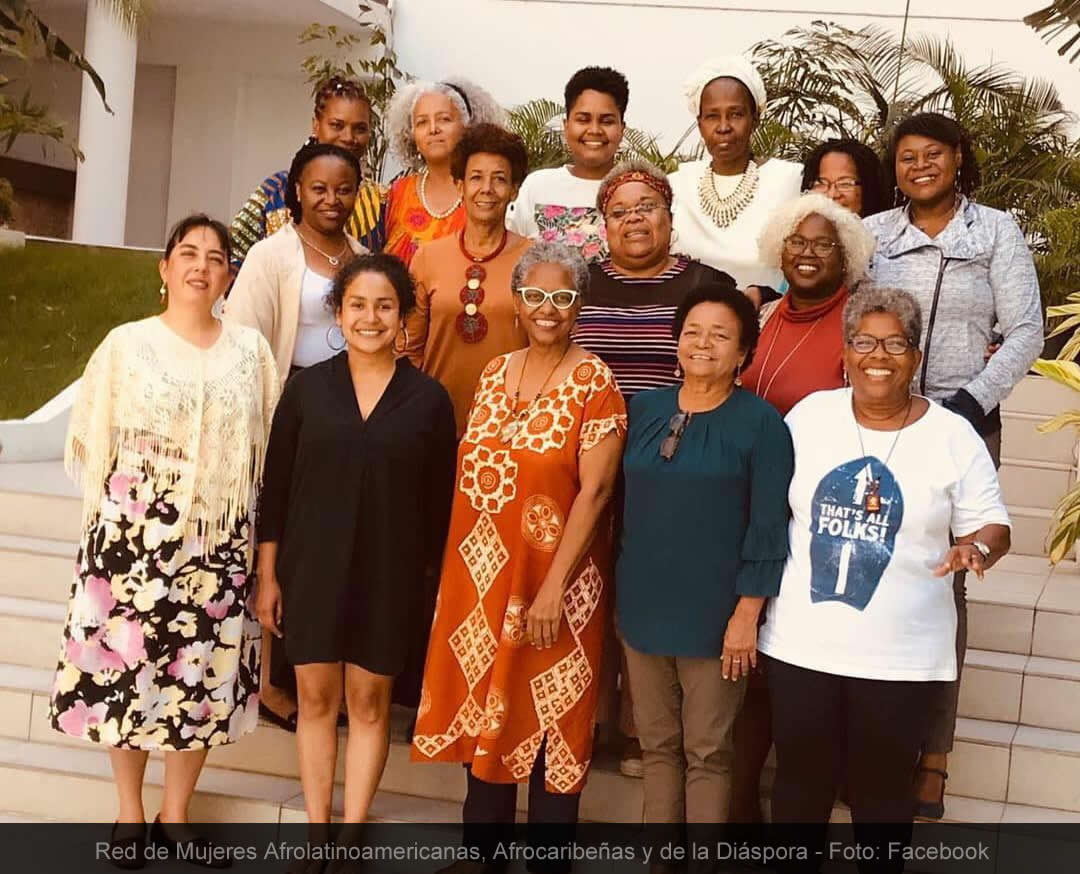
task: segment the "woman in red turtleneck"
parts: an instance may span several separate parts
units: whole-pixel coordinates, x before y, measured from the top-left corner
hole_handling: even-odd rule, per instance
[[[822,194],[808,193],[777,208],[760,237],[759,249],[763,265],[781,268],[790,289],[780,300],[764,305],[760,313],[761,332],[752,363],[741,375],[742,386],[772,404],[783,416],[808,394],[844,386],[842,315],[845,303],[866,271],[876,243],[872,235],[864,228],[860,217]],[[735,728],[735,753],[730,819],[735,822],[756,822],[761,820],[759,790],[760,774],[771,745],[771,714],[765,677],[754,674]]]
[[[842,357],[843,346],[842,311],[851,289],[864,275],[875,244],[873,238],[863,227],[859,217],[820,194],[807,194],[777,210],[762,236],[762,250],[778,263],[790,287],[782,299],[764,306],[761,313],[761,334],[752,365],[741,375],[743,387],[771,403],[784,416],[800,400],[814,391],[838,388],[844,384]]]

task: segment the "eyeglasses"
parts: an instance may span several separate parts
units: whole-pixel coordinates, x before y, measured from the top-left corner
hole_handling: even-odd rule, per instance
[[[886,353],[892,356],[900,356],[906,353],[913,345],[907,338],[899,335],[894,335],[881,339],[868,334],[855,334],[848,343],[857,354],[869,354],[875,351],[880,344]]]
[[[572,307],[579,297],[579,292],[572,289],[560,289],[549,291],[536,287],[523,287],[517,290],[525,304],[534,309],[538,308],[549,300],[558,310],[566,310]]]
[[[666,208],[660,204],[648,202],[626,208],[622,207],[617,207],[613,209],[606,215],[606,219],[617,223],[621,223],[631,214],[635,214],[647,219],[656,211]]]
[[[836,180],[829,180],[821,178],[816,179],[811,187],[811,191],[824,192],[828,192],[834,189],[839,192],[844,193],[851,192],[856,188],[861,186],[861,182],[857,179],[853,177],[844,177]]]
[[[679,410],[669,421],[669,430],[667,436],[662,440],[659,450],[660,457],[666,461],[671,461],[675,455],[684,432],[693,414]]]
[[[787,253],[794,256],[803,254],[808,247],[813,255],[824,258],[829,256],[838,246],[837,242],[823,238],[808,239],[798,235],[792,235],[784,238],[784,246]]]

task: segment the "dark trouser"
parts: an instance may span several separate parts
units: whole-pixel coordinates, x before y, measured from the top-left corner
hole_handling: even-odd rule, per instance
[[[876,860],[859,862],[860,873],[903,871],[903,860],[889,858],[887,842],[909,843],[915,807],[913,788],[914,772],[935,696],[940,695],[942,683],[859,679],[813,671],[766,657],[773,713],[777,769],[772,798],[773,823],[803,823],[821,827],[812,831],[811,861],[784,870],[817,871],[823,859],[812,851],[825,848],[827,825],[835,798],[838,764],[844,762],[856,839],[862,846],[882,845]]]
[[[930,725],[923,752],[929,754],[946,754],[952,752],[953,746],[961,677],[967,645],[966,570],[954,574],[953,582],[954,598],[957,617],[956,652],[957,656],[957,677],[955,681],[941,684],[941,693],[933,703]],[[983,437],[996,469],[1000,467],[1001,449],[1001,430]]]
[[[470,767],[466,765],[468,781],[467,793],[463,808],[463,846],[478,849],[484,859],[497,863],[501,861],[495,854],[498,843],[507,848],[512,840],[516,809],[517,784],[490,783],[474,776]],[[529,846],[570,847],[575,837],[581,793],[567,794],[549,792],[544,784],[546,739],[540,749],[529,778],[528,801]],[[569,859],[529,860],[528,871],[550,874],[564,874],[572,868]]]

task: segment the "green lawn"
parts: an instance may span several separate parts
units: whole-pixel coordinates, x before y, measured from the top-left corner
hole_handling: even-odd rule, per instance
[[[0,249],[0,419],[21,418],[36,410],[79,376],[92,351],[114,325],[159,312],[158,254],[49,243],[28,242],[24,250]]]

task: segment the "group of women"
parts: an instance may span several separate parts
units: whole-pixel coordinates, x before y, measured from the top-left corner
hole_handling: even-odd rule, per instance
[[[390,143],[411,168],[382,198],[363,173],[369,106],[354,83],[334,79],[318,92],[311,141],[245,205],[230,232],[203,215],[175,227],[161,263],[163,314],[113,330],[89,361],[72,419],[66,459],[85,487],[85,524],[50,714],[58,731],[110,745],[120,801],[114,845],[146,842],[141,786],[148,750],[166,751],[165,797],[148,839],[167,848],[206,841],[187,825],[188,804],[207,750],[251,732],[259,715],[294,731],[312,842],[328,842],[339,724],[346,721],[344,828],[338,843],[357,842],[387,759],[391,700],[416,705],[412,759],[465,764],[464,840],[480,858],[453,863],[456,874],[495,872],[492,844],[515,819],[516,783],[528,783],[529,821],[556,824],[571,839],[599,721],[613,721],[625,736],[624,771],[642,774],[648,823],[759,822],[761,768],[776,741],[772,821],[824,825],[842,788],[857,826],[940,815],[965,641],[964,574],[981,574],[1009,550],[1009,524],[999,491],[1000,403],[1040,351],[1042,319],[1032,258],[1012,217],[974,202],[979,169],[967,134],[948,117],[922,113],[898,125],[884,160],[856,141],[828,141],[799,165],[754,157],[750,140],[767,102],[762,78],[742,57],[708,61],[685,86],[708,156],[668,177],[645,162],[616,162],[629,98],[627,79],[608,67],[579,70],[566,85],[567,167],[527,174],[527,153],[488,94],[465,80],[408,84],[389,111]],[[239,268],[220,322],[211,310],[230,285],[230,262]],[[296,870],[342,870],[313,858]]]

